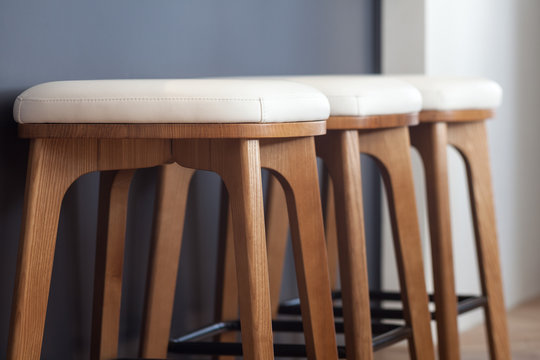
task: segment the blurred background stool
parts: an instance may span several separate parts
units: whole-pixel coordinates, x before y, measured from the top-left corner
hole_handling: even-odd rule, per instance
[[[477,78],[416,76],[401,76],[397,78],[412,84],[422,93],[423,107],[420,117],[421,124],[410,129],[412,145],[419,150],[425,169],[434,282],[439,355],[441,359],[460,359],[457,316],[466,306],[484,306],[490,359],[510,359],[510,350],[504,302],[490,170],[488,145],[485,120],[494,116],[494,109],[501,104],[502,90],[499,85],[490,80]],[[447,145],[455,147],[461,155],[466,165],[482,292],[482,297],[467,300],[462,304],[457,303],[454,277],[447,161]]]

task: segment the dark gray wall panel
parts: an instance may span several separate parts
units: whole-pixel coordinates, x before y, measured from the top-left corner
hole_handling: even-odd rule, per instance
[[[2,0],[0,4],[0,359],[5,354],[26,170],[27,141],[17,139],[11,112],[12,100],[25,88],[45,81],[75,79],[180,77],[329,73],[367,73],[378,71],[378,11],[374,0],[275,0],[271,1],[223,0],[107,0],[85,1],[63,0]],[[87,359],[90,324],[98,182],[98,174],[89,174],[77,181],[67,193],[62,210],[44,344],[44,359]],[[179,280],[174,329],[176,333],[211,320],[215,253],[215,244],[219,179],[213,174],[199,173],[192,185]],[[143,287],[151,226],[155,170],[138,171],[132,186],[125,267],[126,275],[122,320],[122,355],[134,355],[140,325]],[[377,180],[375,175],[365,181],[368,203],[378,198]],[[284,296],[294,294],[294,280],[288,280]],[[378,213],[373,211],[375,218],[367,223],[377,223]],[[368,231],[378,231],[376,225]]]

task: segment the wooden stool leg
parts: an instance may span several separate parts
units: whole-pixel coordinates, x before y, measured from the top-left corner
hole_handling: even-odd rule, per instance
[[[491,359],[506,360],[511,358],[505,307],[504,303],[503,292],[495,218],[487,137],[484,121],[448,125],[448,141],[460,151],[466,163],[471,201],[479,267],[483,293],[487,300],[485,311],[489,346]]]
[[[457,303],[455,286],[450,213],[448,178],[447,169],[447,123],[425,123],[410,128],[412,145],[418,149],[424,164],[426,184],[430,235],[434,282],[434,292],[436,311],[436,319],[438,339],[438,351],[440,360],[456,360],[460,358],[459,344]]]
[[[284,192],[276,177],[271,175],[269,179],[267,199],[266,222],[268,255],[273,318],[278,315],[280,295],[281,289],[287,237],[288,233],[289,225],[288,215],[286,210],[287,206]],[[325,215],[325,234],[327,246],[331,290],[337,290],[337,278],[338,256],[337,234],[335,214],[334,193],[332,182],[330,177],[325,172],[326,178],[323,187],[327,195],[327,200]]]
[[[235,321],[238,317],[238,289],[236,277],[236,270],[234,254],[234,242],[231,210],[229,204],[229,198],[225,184],[223,182],[221,191],[219,240],[217,257],[215,307],[214,318],[215,322],[230,321]],[[237,341],[237,332],[227,331],[216,336],[216,341],[225,342],[233,342]],[[234,360],[235,356],[216,356],[215,358],[223,360]]]
[[[134,170],[126,170],[122,171],[105,171],[100,174],[100,186],[95,268],[93,313],[92,320],[91,359],[99,360],[104,359],[112,359],[117,357],[119,332],[122,285],[122,278],[127,210],[129,190]]]
[[[326,205],[324,217],[325,221],[325,237],[326,239],[330,279],[332,292],[338,290],[338,270],[339,262],[338,260],[339,256],[337,232],[336,213],[335,205],[334,186],[331,177],[326,173],[326,184],[322,186],[326,187]]]
[[[413,335],[409,344],[411,358],[418,359],[434,359],[434,349],[431,335],[430,318],[423,266],[422,250],[417,215],[410,155],[410,145],[408,129],[404,127],[390,129],[361,132],[359,136],[360,151],[374,157],[381,166],[382,176],[386,186],[392,223],[393,235],[406,321],[412,328]]]
[[[271,322],[271,314],[265,234],[260,157],[258,140],[179,140],[173,142],[173,151],[176,161],[184,166],[214,171],[221,175],[228,189],[232,211],[238,290],[244,359],[273,359],[273,344]]]
[[[335,214],[338,236],[339,261],[343,296],[343,307],[347,353],[347,359],[373,359],[369,292],[364,225],[360,160],[360,151],[358,141],[358,134],[356,130],[348,131],[330,132],[324,137],[317,138],[317,152],[322,158],[327,166],[330,176],[333,180],[335,200]]]
[[[287,214],[286,199],[281,185],[274,175],[270,175],[268,184],[267,209],[265,218],[268,260],[272,313],[274,318],[278,315],[281,286],[289,222]],[[216,321],[230,320],[237,317],[237,302],[235,290],[236,286],[236,280],[230,276],[230,270],[234,265],[234,253],[230,250],[232,242],[232,232],[230,215],[228,216],[227,225],[219,231],[225,236],[221,240],[218,252],[218,285],[216,291]],[[222,195],[222,201],[221,217],[226,216],[227,211],[228,197]],[[220,335],[220,340],[231,339],[235,336],[227,333]]]
[[[285,191],[288,207],[299,292],[300,296],[302,315],[308,358],[313,359],[337,359],[337,352],[331,296],[323,229],[322,217],[314,143],[312,138],[301,138],[284,140],[262,140],[261,153],[262,166],[274,172],[280,181]]]
[[[279,306],[284,264],[289,226],[289,222],[285,194],[281,185],[276,177],[272,173],[269,177],[267,199],[266,224],[267,243],[269,267],[271,301],[273,317],[278,315]]]
[[[13,299],[7,359],[27,360],[40,358],[41,349],[54,255],[58,223],[61,205],[64,194],[73,181],[86,172],[92,171],[94,164],[90,156],[95,154],[95,142],[90,140],[34,139],[31,144],[26,187],[24,211],[18,257],[14,295]]]
[[[146,288],[146,293],[140,349],[140,356],[144,358],[163,358],[167,357],[167,351],[174,303],[174,299],[182,239],[186,204],[189,186],[194,170],[181,167],[176,164],[168,164],[160,167],[156,194],[152,242],[151,246]]]

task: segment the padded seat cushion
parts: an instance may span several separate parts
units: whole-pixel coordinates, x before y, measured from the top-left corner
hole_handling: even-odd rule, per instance
[[[146,80],[96,80],[49,82],[32,87],[18,96],[14,105],[14,119],[20,123],[263,123],[313,121],[327,119],[330,111],[328,100],[322,93],[309,86],[287,81],[267,80],[211,79],[151,79]]]
[[[379,76],[359,75],[323,75],[319,76],[308,76],[286,77],[286,79],[315,87],[326,95],[329,99],[331,116],[352,116],[357,117],[364,116],[398,114],[414,113],[420,111],[422,101],[420,93],[414,87],[403,81]]]
[[[497,108],[501,104],[502,98],[502,88],[495,82],[487,79],[474,77],[448,77],[426,76],[418,75],[416,76],[398,76],[396,78],[407,82],[414,86],[421,92],[423,99],[423,110],[437,110],[441,111],[456,110],[491,109]]]

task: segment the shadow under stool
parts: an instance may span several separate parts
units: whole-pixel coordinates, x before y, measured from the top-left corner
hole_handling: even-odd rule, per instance
[[[29,89],[17,98],[14,110],[20,136],[31,140],[24,209],[7,359],[40,359],[58,222],[63,195],[70,185],[83,174],[101,170],[99,216],[91,358],[110,359],[117,357],[123,253],[128,189],[134,169],[161,166],[160,182],[172,186],[162,190],[157,199],[158,209],[165,212],[156,214],[151,265],[147,286],[168,286],[165,295],[158,297],[147,295],[145,329],[142,341],[141,357],[166,357],[171,318],[154,322],[152,316],[159,307],[168,315],[172,313],[171,289],[175,287],[175,275],[162,277],[156,265],[162,264],[158,249],[165,249],[176,260],[166,265],[177,268],[181,237],[181,225],[178,221],[183,215],[188,182],[194,169],[211,170],[221,176],[229,192],[232,212],[243,356],[248,359],[272,359],[274,355],[262,193],[261,167],[269,168],[279,178],[287,195],[294,237],[296,263],[307,357],[314,359],[337,359],[337,351],[317,176],[314,137],[325,133],[329,110],[327,99],[319,92],[307,86],[281,81],[195,80],[106,80],[57,82],[42,84]],[[154,333],[164,336],[154,344],[151,340]]]
[[[398,78],[411,84],[421,92],[423,99],[423,108],[420,114],[420,125],[410,129],[412,145],[417,148],[423,161],[425,171],[434,282],[435,317],[437,325],[439,358],[445,360],[455,360],[460,359],[457,317],[459,313],[478,307],[484,307],[490,358],[500,360],[511,359],[498,247],[486,125],[486,120],[494,116],[494,109],[501,104],[502,90],[495,82],[483,78],[463,77],[402,76]],[[456,302],[447,163],[447,145],[455,147],[462,157],[466,165],[475,238],[482,292],[481,296],[472,297],[460,296]]]

